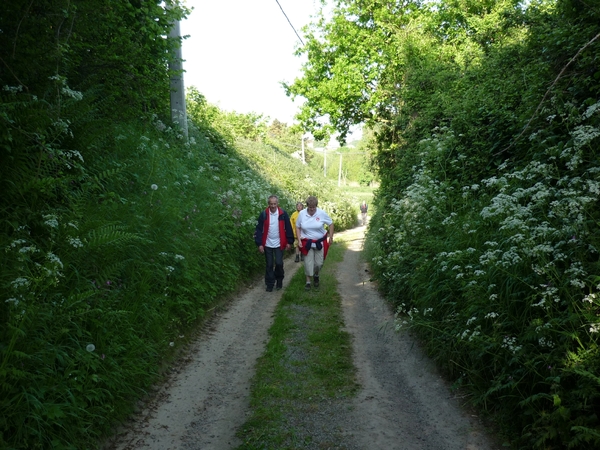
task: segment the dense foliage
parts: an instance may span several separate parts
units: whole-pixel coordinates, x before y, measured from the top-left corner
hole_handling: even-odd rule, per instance
[[[0,232],[0,449],[73,449],[96,448],[101,437],[130,413],[136,400],[157,380],[164,365],[207,312],[243,281],[255,277],[265,266],[252,238],[257,216],[271,193],[280,194],[282,206],[292,209],[297,198],[317,193],[341,230],[355,221],[349,202],[334,192],[334,186],[285,153],[274,155],[272,147],[255,142],[260,116],[229,113],[190,102],[189,142],[169,121],[169,50],[179,42],[166,38],[171,23],[188,12],[176,2],[167,2],[168,10],[155,0],[5,1],[0,8]]]
[[[313,25],[302,50],[308,57],[303,77],[287,87],[289,93],[308,99],[300,116],[308,127],[318,128],[324,114],[343,134],[352,124],[364,121],[375,131],[378,149],[374,159],[382,184],[377,194],[378,212],[371,222],[368,240],[374,268],[382,288],[398,307],[397,327],[410,326],[419,330],[431,353],[460,386],[470,391],[473,402],[493,413],[506,430],[513,448],[598,448],[600,444],[600,318],[599,218],[600,174],[600,8],[597,2],[582,0],[441,0],[437,1],[338,0],[332,16]]]

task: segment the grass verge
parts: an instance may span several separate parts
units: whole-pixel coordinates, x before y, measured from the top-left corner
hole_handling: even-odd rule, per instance
[[[285,291],[276,309],[274,322],[269,331],[270,338],[263,356],[258,360],[256,373],[251,387],[251,410],[248,420],[237,433],[244,443],[237,449],[294,449],[317,443],[322,444],[328,441],[339,442],[335,427],[327,425],[327,418],[348,408],[347,399],[353,396],[357,389],[349,334],[343,330],[343,320],[340,297],[336,290],[335,265],[342,260],[345,247],[337,242],[330,250],[321,277],[320,287],[307,292],[304,288],[305,276],[302,267],[296,274]]]

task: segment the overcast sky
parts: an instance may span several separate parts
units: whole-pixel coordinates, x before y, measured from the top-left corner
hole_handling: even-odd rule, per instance
[[[255,112],[291,124],[298,107],[285,94],[280,81],[292,82],[300,73],[300,68],[303,60],[293,54],[299,42],[294,30],[288,22],[276,0],[188,0],[187,5],[194,8],[190,16],[181,23],[181,33],[190,37],[183,42],[184,80],[186,87],[194,86],[212,103],[225,110],[242,113]],[[297,32],[303,37],[301,30],[317,12],[320,4],[319,0],[278,0]]]

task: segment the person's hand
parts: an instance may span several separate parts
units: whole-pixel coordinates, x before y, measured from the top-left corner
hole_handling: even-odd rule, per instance
[[[333,242],[333,236],[329,236],[328,238],[329,240],[329,244],[332,244]]]
[[[286,250],[290,250],[291,247],[290,244],[286,244]]]
[[[258,249],[260,253],[264,253],[264,246],[260,245],[258,248]]]

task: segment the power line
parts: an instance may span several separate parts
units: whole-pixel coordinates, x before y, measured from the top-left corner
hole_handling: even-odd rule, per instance
[[[302,44],[303,46],[304,44],[304,43],[298,33],[294,27],[283,9],[278,0],[276,0],[276,1],[280,8],[282,12],[286,18],[290,26],[291,26],[295,33],[298,38]]]

